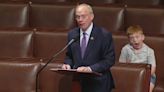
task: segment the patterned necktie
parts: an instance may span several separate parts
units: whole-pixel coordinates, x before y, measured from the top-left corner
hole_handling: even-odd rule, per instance
[[[86,33],[84,31],[82,40],[81,45],[81,55],[83,59],[84,55],[86,48]]]

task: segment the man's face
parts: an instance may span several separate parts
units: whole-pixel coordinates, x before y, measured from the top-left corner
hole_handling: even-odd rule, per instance
[[[135,49],[140,49],[142,46],[144,39],[144,35],[140,33],[135,33],[130,35],[129,34],[129,39],[130,43],[133,47]]]
[[[83,6],[79,7],[76,9],[75,17],[79,27],[84,31],[88,30],[87,29],[90,25],[94,17],[94,15],[89,12],[88,8],[87,8]]]

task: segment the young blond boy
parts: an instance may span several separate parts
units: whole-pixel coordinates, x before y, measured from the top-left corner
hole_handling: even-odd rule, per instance
[[[144,33],[143,35],[143,30],[140,26],[136,25],[137,26],[132,26],[128,27],[127,31],[127,35],[129,40],[129,43],[122,48],[121,53],[119,60],[119,62],[124,63],[144,63],[151,64],[151,74],[150,87],[150,91],[148,92],[153,92],[153,91],[155,84],[156,78],[155,74],[156,66],[156,62],[154,52],[154,50],[148,46],[143,42],[145,38]]]

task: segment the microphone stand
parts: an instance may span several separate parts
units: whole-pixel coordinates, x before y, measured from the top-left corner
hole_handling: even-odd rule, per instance
[[[38,90],[38,81],[39,73],[51,62],[56,58],[54,57],[56,57],[60,54],[70,45],[74,42],[75,42],[76,39],[71,39],[73,40],[70,40],[68,44],[62,49],[57,53],[52,56],[44,66],[40,68],[36,75],[36,92],[40,92]]]

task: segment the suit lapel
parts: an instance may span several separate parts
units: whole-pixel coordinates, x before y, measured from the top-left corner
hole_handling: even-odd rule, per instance
[[[81,56],[81,52],[80,41],[80,36],[79,36],[79,40],[78,40],[74,43],[75,51],[77,55],[77,60],[78,58],[80,62],[82,60]],[[75,35],[79,35],[80,35],[80,31],[79,27],[76,31]]]

